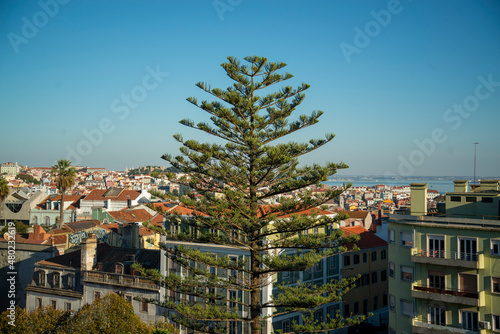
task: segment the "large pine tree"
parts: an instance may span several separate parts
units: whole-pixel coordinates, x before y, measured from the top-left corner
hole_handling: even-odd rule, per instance
[[[315,321],[312,312],[322,305],[339,301],[352,284],[353,280],[334,281],[320,286],[301,284],[290,286],[276,283],[277,273],[302,271],[312,267],[323,259],[346,251],[345,245],[355,239],[344,237],[335,224],[339,219],[316,214],[315,208],[343,192],[346,187],[313,194],[308,187],[319,184],[340,169],[348,167],[343,163],[328,163],[323,166],[316,164],[309,166],[299,165],[299,157],[323,146],[335,137],[328,133],[324,139],[311,139],[307,143],[285,142],[281,138],[317,123],[323,112],[314,110],[309,116],[303,114],[290,122],[290,117],[303,100],[309,85],[302,84],[296,88],[285,86],[271,93],[269,87],[291,79],[292,75],[281,71],[287,64],[280,62],[268,62],[265,57],[245,57],[246,65],[231,56],[222,66],[234,84],[225,90],[200,82],[197,86],[218,100],[211,102],[188,98],[189,102],[211,115],[210,122],[195,123],[186,119],[179,121],[184,125],[217,137],[214,143],[201,143],[196,140],[185,140],[179,133],[173,137],[181,144],[181,155],[176,157],[166,154],[162,158],[187,175],[174,181],[195,190],[191,193],[203,195],[180,197],[184,206],[193,210],[191,217],[170,215],[170,222],[191,228],[163,230],[168,239],[224,245],[246,252],[245,260],[235,261],[226,256],[217,257],[193,247],[167,242],[163,247],[171,260],[185,268],[186,275],[152,275],[165,287],[189,298],[167,300],[164,305],[176,311],[175,321],[189,328],[204,332],[225,332],[231,324],[237,322],[250,323],[252,334],[261,333],[264,309],[277,313],[300,312],[304,321],[301,325],[296,324],[290,329],[294,332],[323,332],[359,322],[363,317],[343,318],[340,314],[325,321]],[[281,291],[268,301],[261,301],[262,288],[270,284]],[[244,291],[248,298],[231,298],[226,294],[216,292],[224,289]],[[208,269],[213,267],[233,273],[223,277]],[[280,195],[297,191],[297,197]]]

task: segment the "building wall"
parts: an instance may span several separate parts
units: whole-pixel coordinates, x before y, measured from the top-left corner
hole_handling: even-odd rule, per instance
[[[478,312],[478,320],[492,323],[494,314],[500,316],[500,292],[493,292],[492,277],[500,278],[500,254],[493,254],[492,244],[497,240],[500,246],[500,224],[496,227],[486,227],[480,219],[474,225],[470,219],[468,225],[436,224],[411,224],[391,221],[389,229],[393,230],[395,236],[394,245],[389,246],[389,261],[395,263],[396,277],[390,278],[389,293],[396,296],[396,305],[395,312],[390,312],[390,327],[395,329],[397,333],[405,332],[410,333],[412,329],[412,321],[411,317],[401,315],[400,308],[400,299],[411,300],[414,305],[414,321],[428,322],[428,306],[440,306],[446,308],[446,325],[457,329],[461,326],[460,311]],[[421,298],[411,298],[412,288],[415,294],[415,287],[430,288],[429,271],[435,271],[444,272],[445,280],[445,288],[436,293],[430,294],[420,294]],[[461,274],[477,275],[477,298],[465,298],[461,295],[454,296],[450,293],[445,293],[444,290],[462,292],[458,279]],[[469,261],[463,258],[463,252],[460,248],[460,238],[466,238],[476,240],[477,246],[477,260]],[[428,236],[444,236],[444,249],[443,258],[436,258],[435,252],[429,252]],[[401,265],[413,267],[414,274],[412,283],[403,281],[397,276]],[[412,233],[413,244],[409,247],[401,246],[400,232],[408,232]],[[470,305],[470,301],[477,302],[474,306]]]
[[[387,304],[384,305],[384,295],[388,299],[388,277],[387,266],[388,260],[387,247],[381,247],[379,248],[365,249],[355,252],[349,252],[342,255],[343,262],[342,273],[343,277],[349,277],[361,275],[356,287],[343,296],[343,308],[342,313],[346,316],[361,314],[367,314],[387,307]],[[358,312],[355,312],[354,304],[358,302]],[[363,275],[368,275],[367,282],[363,282]],[[354,259],[355,257],[359,258],[359,263],[355,264]],[[345,314],[346,306],[349,306],[349,313]],[[349,265],[344,261],[349,256]],[[364,301],[367,300],[366,305],[367,309],[364,308]],[[376,276],[376,283],[373,283],[374,276]],[[385,272],[385,278],[384,280],[382,272]],[[363,261],[365,253],[366,262]]]

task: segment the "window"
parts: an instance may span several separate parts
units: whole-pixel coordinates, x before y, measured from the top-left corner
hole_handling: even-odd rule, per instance
[[[377,261],[377,252],[375,251],[373,251],[371,255],[371,258],[372,262]]]
[[[412,233],[410,232],[401,232],[400,235],[401,242],[400,245],[406,247],[412,247]]]
[[[73,289],[75,286],[75,275],[73,274],[68,274],[68,288]]]
[[[215,288],[209,288],[208,291],[209,296],[210,294],[208,301],[210,303],[214,304],[215,302],[215,298],[213,298],[215,295]]]
[[[42,306],[42,298],[36,298],[36,308],[41,308]]]
[[[315,271],[321,271],[323,270],[322,265],[322,260],[319,261],[319,262],[315,264],[314,269],[315,267]]]
[[[428,273],[428,283],[430,288],[443,289],[445,289],[445,272],[443,271],[429,270]]]
[[[475,202],[477,201],[477,197],[467,196],[466,198],[466,202]]]
[[[381,259],[383,260],[387,258],[387,250],[383,249],[382,251],[381,249]]]
[[[177,235],[178,233],[178,224],[176,223],[171,223],[170,227],[170,231],[172,235]]]
[[[314,312],[314,320],[318,322],[322,322],[323,320],[323,310],[321,309]]]
[[[428,322],[431,324],[443,326],[447,325],[446,324],[446,310],[444,307],[429,305],[428,308]]]
[[[238,257],[236,256],[229,256],[230,262],[231,260],[231,265],[235,266],[236,268],[238,261]],[[232,277],[236,278],[237,274],[237,270],[233,269],[230,269],[229,274]]]
[[[146,312],[147,314],[148,310],[148,306],[149,304],[147,302],[143,301],[141,301],[141,312]]]
[[[440,236],[430,235],[432,236],[428,236],[428,250],[427,254],[423,254],[424,256],[433,257],[444,258],[445,247],[444,244],[444,236]]]
[[[395,264],[393,262],[389,262],[389,276],[393,278],[395,277]]]
[[[350,315],[349,304],[344,304],[344,317],[349,317]]]
[[[332,268],[336,266],[336,256],[331,256],[329,259],[330,263],[330,267]]]
[[[55,310],[57,307],[57,301],[55,300],[51,300],[51,305]]]
[[[383,270],[381,270],[381,281],[383,282],[387,280],[387,270],[385,269]]]
[[[400,310],[402,315],[413,317],[413,304],[412,302],[407,300],[401,299],[400,302]]]
[[[45,286],[45,271],[41,270],[39,272],[39,285],[41,286]]]
[[[493,198],[489,197],[482,197],[481,200],[482,203],[493,203]]]
[[[388,297],[387,293],[384,293],[383,296],[383,304],[382,306],[384,307],[388,305]]]
[[[477,241],[476,239],[468,238],[459,238],[459,255],[461,260],[472,261],[477,261]]]
[[[373,310],[376,310],[378,307],[378,296],[374,296],[373,301]]]
[[[493,315],[493,330],[500,331],[500,315]]]
[[[237,334],[237,322],[233,321],[232,321],[230,322],[229,323],[229,329],[228,334]]]
[[[131,304],[132,304],[132,296],[130,295],[125,295],[125,300]]]
[[[123,264],[119,263],[116,263],[115,266],[115,273],[119,274],[123,274]]]
[[[282,326],[282,333],[289,333],[291,331],[290,326],[290,320],[288,319],[284,320],[283,319]]]
[[[455,202],[461,202],[461,197],[459,196],[450,196],[450,201]]]
[[[353,308],[353,312],[355,315],[359,314],[359,303],[360,302],[356,301],[355,300]]]
[[[54,272],[53,275],[53,287],[55,288],[59,288],[60,286],[60,273],[58,272]]]
[[[315,226],[317,227],[314,227],[314,234],[318,234],[319,232],[319,227]]]
[[[350,256],[348,255],[344,255],[344,266],[350,266]]]
[[[372,284],[374,284],[378,282],[378,273],[379,272],[375,271],[371,273],[371,276]]]
[[[500,277],[492,277],[492,292],[495,293],[500,293]]]
[[[289,271],[284,271],[282,275],[283,278],[289,278],[290,274],[289,275]]]
[[[395,296],[391,295],[389,295],[389,308],[391,311],[395,311]]]
[[[478,331],[478,314],[477,312],[465,311],[461,311],[460,313],[461,321],[460,321],[462,330],[463,329],[473,331]]]
[[[363,314],[366,315],[368,314],[368,299],[364,299],[363,302]]]
[[[494,256],[500,256],[500,240],[492,240],[491,243],[491,255]]]
[[[65,310],[67,311],[71,311],[72,308],[71,303],[72,302],[66,302],[65,305]]]
[[[369,274],[363,274],[361,277],[361,286],[365,286],[370,284],[370,279]]]
[[[237,291],[235,290],[229,290],[228,293],[229,305],[230,308],[235,308],[237,305],[235,301],[237,300]]]
[[[353,257],[353,263],[354,265],[359,264],[360,258],[359,259],[359,254],[354,254]]]
[[[44,219],[44,225],[49,226],[50,224],[50,218],[49,216],[45,216]]]
[[[395,231],[390,229],[388,231],[388,238],[389,244],[390,244],[394,245],[395,243]]]
[[[38,223],[38,217],[36,216],[34,216],[32,220],[32,225],[37,225]]]
[[[100,299],[101,295],[100,292],[96,292],[98,291],[94,292],[94,300],[96,300]]]
[[[363,253],[363,263],[367,263],[367,253]]]
[[[413,281],[413,267],[405,266],[400,265],[400,279],[403,281]]]

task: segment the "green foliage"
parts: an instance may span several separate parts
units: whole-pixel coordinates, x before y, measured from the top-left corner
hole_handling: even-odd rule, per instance
[[[76,169],[71,166],[71,161],[64,159],[56,161],[56,165],[52,166],[52,171],[51,169],[52,177],[56,180],[56,185],[61,195],[60,215],[59,220],[57,224],[58,228],[62,227],[64,217],[63,216],[64,204],[63,206],[65,192],[70,189],[75,185],[76,173]]]
[[[27,183],[41,184],[42,182],[38,180],[31,175],[29,174],[20,173],[15,177],[18,179],[20,179]]]
[[[27,231],[27,226],[23,223],[17,220],[15,220],[13,221],[15,225],[16,233],[26,233]],[[8,226],[4,226],[0,232],[2,235],[8,231]]]
[[[252,333],[260,333],[262,309],[279,308],[288,312],[301,311],[305,322],[301,332],[313,332],[327,326],[338,328],[359,322],[362,318],[343,319],[340,315],[325,325],[314,322],[308,314],[323,304],[340,300],[342,291],[347,291],[352,281],[331,282],[322,286],[302,285],[293,289],[281,284],[276,287],[281,290],[269,303],[261,304],[261,289],[272,282],[277,273],[285,271],[301,271],[312,267],[323,259],[346,251],[346,244],[356,240],[355,236],[347,237],[335,227],[341,216],[332,218],[319,214],[319,206],[342,193],[349,185],[336,189],[328,189],[320,194],[312,194],[310,186],[319,185],[339,169],[348,168],[344,163],[327,163],[323,166],[317,164],[298,166],[300,157],[323,146],[335,137],[327,133],[323,139],[312,139],[304,143],[282,141],[284,137],[317,123],[323,112],[317,111],[289,120],[293,113],[305,98],[304,92],[310,86],[303,83],[297,87],[285,86],[271,92],[270,87],[293,78],[292,74],[279,72],[287,65],[281,62],[268,62],[265,57],[245,57],[246,65],[231,56],[221,65],[234,84],[226,89],[212,88],[208,83],[200,82],[195,85],[218,100],[211,102],[188,97],[189,102],[209,114],[210,121],[197,123],[188,119],[180,120],[181,124],[214,136],[216,143],[202,143],[192,139],[186,140],[179,133],[173,136],[181,145],[179,157],[166,154],[161,157],[186,176],[180,177],[172,173],[167,174],[169,180],[195,191],[179,198],[184,206],[194,210],[192,217],[169,214],[170,222],[179,226],[180,232],[161,231],[172,241],[192,241],[232,247],[245,252],[247,260],[243,261],[200,251],[198,247],[178,246],[163,246],[168,257],[182,267],[187,275],[179,276],[174,273],[163,276],[140,269],[144,275],[149,275],[168,289],[195,298],[189,300],[167,300],[163,305],[173,309],[180,315],[174,321],[194,330],[213,333],[227,332],[227,324],[236,321],[251,324]],[[238,290],[250,296],[245,301],[229,299],[224,289]],[[232,303],[248,311],[248,317],[227,307]],[[299,191],[294,198],[280,197],[295,191]]]
[[[0,325],[0,333],[27,334],[71,334],[76,333],[99,334],[120,334],[124,333],[137,334],[178,334],[178,332],[172,324],[164,323],[157,323],[150,326],[142,322],[133,310],[132,305],[114,293],[110,293],[102,298],[95,301],[91,304],[86,304],[78,311],[73,315],[68,311],[57,310],[52,307],[43,307],[32,312],[28,313],[23,309],[16,307],[15,312],[15,327],[8,323],[12,320],[7,316],[11,313],[7,310],[1,314]]]

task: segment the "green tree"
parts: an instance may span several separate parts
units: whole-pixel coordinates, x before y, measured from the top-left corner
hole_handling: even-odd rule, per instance
[[[178,312],[175,322],[202,332],[226,332],[228,324],[235,322],[250,323],[252,334],[261,332],[263,309],[277,309],[279,313],[301,312],[305,323],[293,326],[292,331],[306,333],[321,332],[358,323],[363,317],[345,318],[339,316],[324,322],[315,322],[311,315],[319,306],[341,300],[341,292],[346,292],[354,280],[333,281],[321,286],[301,284],[292,287],[283,284],[274,286],[282,291],[265,304],[261,300],[262,288],[271,282],[279,272],[302,271],[312,267],[323,259],[346,251],[345,245],[356,237],[343,237],[342,231],[332,227],[340,219],[323,216],[299,214],[305,210],[313,209],[342,193],[349,185],[336,189],[328,189],[320,195],[313,195],[307,187],[320,184],[339,169],[348,168],[344,163],[327,163],[323,165],[299,166],[299,157],[323,146],[335,137],[328,133],[324,139],[311,139],[307,143],[285,142],[282,138],[317,123],[323,112],[317,111],[288,120],[304,99],[304,92],[310,85],[302,84],[295,89],[288,85],[270,93],[270,86],[292,79],[292,74],[280,72],[287,64],[280,62],[268,62],[266,58],[254,56],[245,58],[247,65],[232,57],[221,65],[234,84],[226,89],[212,88],[208,84],[200,82],[196,86],[219,100],[211,102],[203,101],[199,103],[195,97],[188,98],[189,102],[208,113],[211,121],[198,123],[185,119],[179,123],[215,136],[215,143],[202,143],[195,140],[185,140],[179,133],[173,136],[181,145],[181,156],[162,156],[176,169],[190,176],[177,179],[171,174],[170,179],[201,194],[201,199],[195,199],[195,195],[181,197],[182,204],[197,211],[192,219],[170,217],[194,228],[198,233],[167,234],[169,238],[237,247],[247,252],[249,260],[233,262],[229,257],[216,258],[197,249],[184,246],[164,247],[167,256],[193,274],[181,277],[171,273],[165,277],[142,270],[144,274],[161,281],[169,289],[206,302],[194,303],[187,300],[168,301],[164,304]],[[239,290],[249,294],[249,300],[228,300],[227,295],[213,292],[222,289]],[[238,271],[236,277],[222,278],[205,270],[206,266]],[[230,302],[249,309],[249,315],[245,317],[235,308],[227,309]],[[288,199],[280,195],[301,189],[297,199]],[[278,204],[269,206],[265,201],[277,198]],[[317,228],[319,233],[304,233]],[[223,196],[213,196],[214,192]]]
[[[15,227],[16,233],[26,233],[27,231],[27,226],[23,223],[17,220],[14,220]],[[2,235],[6,232],[8,231],[9,226],[4,226],[0,232]]]
[[[68,311],[64,311],[55,309],[51,306],[37,309],[30,313],[28,313],[23,309],[16,307],[13,315],[9,310],[2,312],[0,320],[0,333],[37,334],[71,334],[76,333],[99,334],[120,334],[124,333],[135,334],[179,334],[172,324],[164,323],[157,323],[150,325],[143,323],[135,313],[131,304],[116,294],[111,293],[95,301],[91,304],[86,304],[73,315]]]
[[[7,197],[9,194],[9,188],[7,183],[5,179],[0,178],[0,218],[2,215],[4,205],[4,201]]]
[[[64,224],[63,218],[64,204],[64,200],[65,192],[73,187],[75,183],[76,173],[75,168],[71,166],[71,161],[63,159],[57,161],[56,165],[52,166],[52,177],[56,180],[56,185],[61,195],[61,204],[59,205],[60,211],[60,215],[57,227],[61,229]]]
[[[34,177],[32,175],[23,173],[19,173],[16,177],[18,179],[20,179],[27,183],[41,184],[42,182],[38,180]]]

